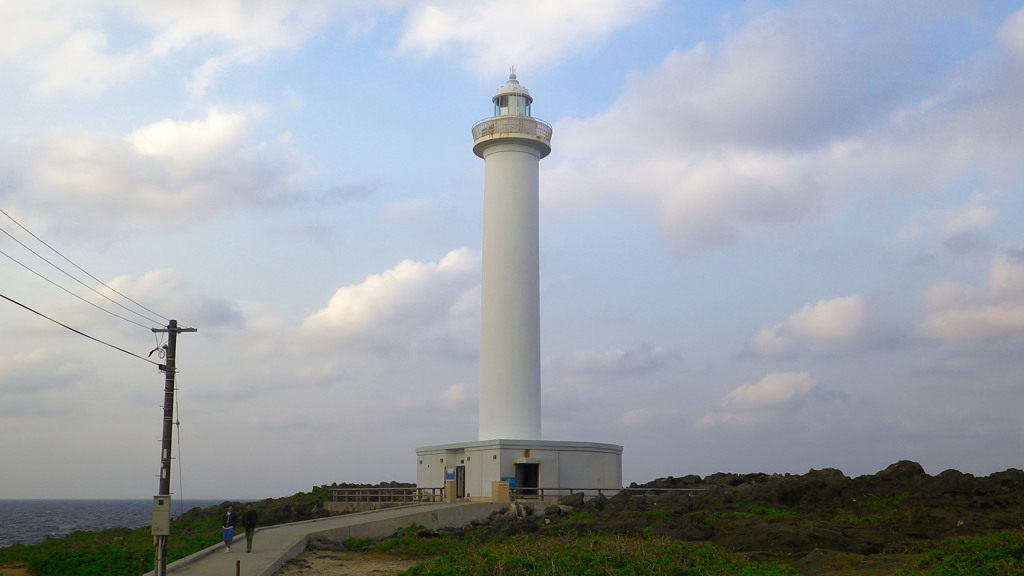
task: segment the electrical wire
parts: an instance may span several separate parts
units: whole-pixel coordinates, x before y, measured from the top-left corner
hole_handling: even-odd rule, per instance
[[[72,296],[100,310],[125,321],[148,330],[152,327],[147,326],[106,309],[99,305],[86,299],[62,286],[33,269],[0,249],[1,254],[32,273]]]
[[[119,347],[96,338],[60,322],[17,301],[0,293],[0,298],[2,298],[62,327],[96,342],[122,352],[146,362],[157,366],[162,369],[166,369],[165,365],[158,363]]]
[[[0,207],[0,212],[23,230],[52,251],[83,273],[106,288],[117,294],[142,309],[164,320],[169,322],[170,319],[154,311],[125,295],[108,285],[85,270],[78,265],[49,244],[30,231],[13,217]],[[153,319],[145,318],[150,321]],[[159,321],[154,323],[161,324]],[[136,312],[138,315],[144,317]]]
[[[0,228],[0,232],[6,235],[16,242],[24,248],[76,282],[99,296],[120,307],[126,311],[152,323],[159,325],[161,322],[148,317],[117,302],[108,296],[100,292],[61,268],[10,234],[7,230]],[[25,265],[19,262],[17,262],[24,267],[29,268]],[[14,260],[11,256],[5,253],[5,255]],[[37,275],[42,276],[37,271]],[[50,281],[55,285],[57,283]]]

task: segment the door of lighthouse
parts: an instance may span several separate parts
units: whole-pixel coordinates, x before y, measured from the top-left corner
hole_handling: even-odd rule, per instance
[[[455,475],[456,483],[456,498],[461,499],[465,497],[466,479],[466,466],[457,466]]]
[[[518,494],[525,496],[536,496],[539,485],[539,463],[515,463],[515,473],[517,489]]]

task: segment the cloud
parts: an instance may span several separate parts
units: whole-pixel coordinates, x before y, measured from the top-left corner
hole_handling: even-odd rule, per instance
[[[699,430],[718,426],[733,427],[751,427],[760,425],[777,416],[782,410],[795,404],[807,396],[817,388],[818,382],[806,372],[786,372],[769,374],[757,383],[742,386],[728,393],[720,404],[718,408],[704,415],[694,426]]]
[[[203,119],[184,121],[166,119],[139,128],[125,136],[66,129],[57,130],[31,141],[10,143],[4,146],[0,169],[18,183],[8,194],[26,212],[46,214],[51,222],[61,221],[61,230],[107,234],[136,225],[159,228],[178,227],[184,223],[210,217],[226,209],[261,207],[295,200],[308,172],[304,161],[295,153],[287,139],[269,143],[255,141],[252,128],[262,114],[258,111],[234,111],[212,108]]]
[[[679,355],[663,346],[640,340],[625,346],[601,350],[577,350],[560,357],[545,360],[542,370],[545,374],[545,387],[556,401],[568,398],[573,402],[578,402],[578,393],[583,392],[592,400],[607,394],[613,394],[624,386],[635,387],[641,382],[646,382],[651,376],[667,372],[679,359]]]
[[[675,408],[634,408],[627,411],[617,418],[616,423],[620,426],[627,429],[645,429],[654,426],[659,426],[666,425],[672,427],[679,422],[680,411]]]
[[[341,347],[384,355],[429,351],[467,358],[477,345],[472,336],[479,334],[479,255],[464,248],[450,252],[437,263],[424,263],[407,260],[380,274],[369,275],[361,284],[342,287],[332,297],[326,306],[303,320],[299,336],[302,349],[313,351],[333,347]]]
[[[35,93],[45,95],[66,91],[82,93],[95,93],[106,89],[115,82],[139,73],[145,65],[137,53],[115,54],[107,53],[108,35],[99,24],[101,17],[99,7],[86,3],[68,4],[64,2],[42,0],[38,2],[19,2],[5,3],[0,9],[0,62],[6,61],[18,66],[37,77],[33,89]]]
[[[830,300],[820,300],[814,304],[809,304],[791,315],[787,320],[772,327],[763,329],[754,336],[748,344],[748,349],[754,353],[763,356],[787,356],[805,347],[820,348],[834,352],[848,351],[862,345],[866,330],[866,307],[863,298],[859,296],[847,296]]]
[[[997,38],[1004,46],[1019,55],[1024,55],[1024,9],[1020,9],[1008,18],[1000,28],[997,34]]]
[[[635,21],[658,5],[660,0],[618,0],[546,2],[539,0],[525,0],[513,6],[496,0],[423,3],[410,0],[371,1],[308,0],[300,4],[279,0],[249,2],[241,0],[173,1],[88,0],[74,3],[41,0],[37,2],[8,3],[0,8],[0,58],[18,66],[34,78],[34,93],[48,97],[63,92],[96,94],[123,82],[137,79],[176,57],[199,57],[185,86],[194,98],[201,98],[229,69],[258,63],[273,54],[297,50],[333,22],[343,18],[350,36],[364,35],[375,28],[380,15],[408,9],[397,48],[400,53],[428,57],[449,51],[465,56],[466,65],[483,77],[512,64],[531,69],[588,52],[617,30]],[[110,38],[132,39],[125,44],[112,45]]]
[[[253,63],[275,52],[296,49],[327,23],[338,5],[325,0],[311,0],[300,5],[279,1],[247,2],[238,0],[184,1],[157,0],[143,3],[119,0],[97,0],[72,3],[42,0],[38,2],[5,3],[0,12],[0,59],[14,63],[36,78],[33,89],[37,94],[48,96],[63,92],[96,93],[107,89],[116,83],[137,77],[172,56],[198,51],[206,55],[189,82],[194,95],[199,96],[229,68]],[[134,39],[126,45],[110,46],[110,37]],[[366,6],[352,5],[352,11],[367,10]]]
[[[147,307],[177,320],[181,326],[202,326],[206,328],[241,327],[245,325],[245,318],[239,305],[231,300],[200,294],[174,270],[159,269],[147,273],[136,279],[128,276],[121,276],[107,283],[111,289],[138,302],[147,302]],[[112,294],[108,294],[113,299],[118,299]]]
[[[941,343],[958,343],[983,341],[1024,336],[1024,254],[1013,252],[1008,252],[994,257],[991,263],[987,291],[982,294],[953,282],[944,282],[931,287],[923,296],[923,312],[916,329],[916,335],[923,340]]]
[[[998,218],[998,212],[989,205],[994,195],[990,193],[974,192],[966,205],[942,210],[931,210],[915,215],[900,227],[893,237],[893,242],[902,243],[925,241],[938,242],[951,253],[968,253],[987,246],[984,234]]]
[[[541,0],[525,0],[512,4],[498,0],[474,0],[420,4],[411,9],[398,45],[399,52],[430,58],[440,53],[453,53],[464,57],[467,67],[483,77],[512,64],[522,69],[535,69],[549,63],[567,59],[593,49],[616,30],[628,25],[650,11],[658,4],[659,0],[601,0],[597,1],[571,0],[552,2]]]
[[[644,374],[663,369],[679,356],[661,346],[657,346],[647,342],[638,342],[627,347],[611,349],[602,351],[579,351],[571,353],[562,363],[562,367],[569,371],[584,375],[597,375],[618,376]]]
[[[86,379],[91,370],[88,365],[75,358],[70,358],[57,349],[36,348],[29,351],[12,353],[0,356],[0,380],[6,383],[0,390],[0,396],[5,397],[5,406],[13,395],[38,395],[54,390],[66,389],[76,382]]]
[[[677,255],[685,257],[735,243],[765,230],[776,230],[801,223],[856,195],[934,192],[956,184],[967,170],[982,172],[981,182],[998,186],[1020,171],[1019,157],[1024,156],[1024,135],[1010,127],[1024,123],[1024,109],[1016,104],[1023,64],[999,51],[954,67],[929,63],[942,38],[929,32],[910,36],[891,20],[809,4],[762,14],[720,41],[672,51],[654,70],[633,73],[621,98],[604,113],[585,119],[568,118],[554,124],[557,152],[546,164],[542,207],[547,213],[568,214],[587,207],[622,204],[641,207],[657,225],[667,246]],[[978,206],[961,225],[961,232],[948,232],[951,248],[963,250],[993,214]],[[861,26],[878,27],[872,35],[864,35]]]

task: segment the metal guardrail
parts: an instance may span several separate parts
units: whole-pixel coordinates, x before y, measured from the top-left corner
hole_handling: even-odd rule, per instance
[[[699,492],[705,490],[704,488],[621,488],[615,489],[599,488],[510,488],[510,495],[513,500],[528,500],[543,501],[547,499],[556,499],[560,497],[583,492],[584,497],[595,497],[603,495],[613,495],[623,492],[641,494],[653,494],[691,492]]]
[[[393,488],[365,487],[367,488],[334,488],[330,490],[332,503],[390,505],[444,502],[445,487],[429,488],[411,487]],[[620,488],[616,489],[600,488],[527,488],[510,488],[510,496],[513,501],[534,501],[557,500],[559,497],[581,493],[587,498],[605,495],[614,495],[621,492],[635,493],[639,495],[652,494],[699,492],[707,488]]]
[[[369,487],[365,488],[331,488],[331,502],[365,504],[369,503],[390,504],[395,505],[434,502],[443,502],[444,488],[421,488],[417,487],[399,488],[380,488]]]
[[[491,137],[502,134],[522,134],[532,137],[538,137],[549,144],[553,133],[551,126],[542,120],[528,116],[507,115],[494,117],[483,120],[475,124],[472,129],[474,141],[487,137]]]

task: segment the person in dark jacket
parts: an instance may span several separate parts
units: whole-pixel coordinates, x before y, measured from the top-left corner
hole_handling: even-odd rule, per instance
[[[234,535],[234,529],[237,523],[237,516],[234,512],[232,505],[229,505],[225,514],[222,520],[223,540],[226,547],[225,552],[230,552],[230,550]]]
[[[246,509],[242,516],[242,521],[245,532],[247,544],[247,553],[252,551],[252,546],[254,534],[258,521],[258,514],[253,510],[252,503],[246,504]]]

